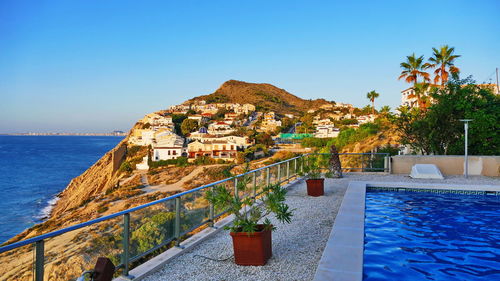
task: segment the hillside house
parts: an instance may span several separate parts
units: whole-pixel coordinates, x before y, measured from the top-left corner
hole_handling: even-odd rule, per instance
[[[182,156],[187,156],[187,149],[184,145],[184,139],[179,136],[175,135],[168,138],[163,138],[157,141],[153,146],[153,161],[166,160],[175,159]]]
[[[204,141],[202,142],[197,140],[193,142],[188,144],[188,156],[191,161],[195,159],[203,156],[208,157],[215,159],[221,159],[231,161],[235,161],[237,154],[237,144],[233,142],[220,140],[208,141]]]
[[[317,138],[335,138],[339,136],[340,130],[339,128],[335,128],[333,123],[329,124],[325,124],[316,126],[316,131],[314,135]]]
[[[375,121],[376,116],[372,114],[367,115],[359,116],[355,119],[357,119],[359,125],[360,124],[371,123]]]
[[[226,135],[230,134],[234,132],[234,129],[227,123],[222,121],[218,121],[218,122],[213,123],[208,126],[208,133],[214,135],[218,136],[221,135]]]

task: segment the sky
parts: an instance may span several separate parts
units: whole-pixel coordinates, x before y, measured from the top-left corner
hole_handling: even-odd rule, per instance
[[[137,120],[150,113],[199,95],[212,93],[225,81],[231,79],[261,83],[270,83],[302,98],[323,98],[362,107],[369,103],[365,93],[374,90],[380,93],[375,106],[389,105],[393,109],[400,105],[400,92],[409,85],[397,79],[401,71],[399,64],[411,53],[428,57],[432,54],[432,48],[447,44],[454,47],[461,57],[456,62],[464,77],[471,75],[479,82],[495,80],[494,69],[500,66],[500,0],[458,1],[290,1],[159,1],[93,0],[47,1],[0,0],[0,133],[45,132],[109,132],[115,130],[128,131]]]

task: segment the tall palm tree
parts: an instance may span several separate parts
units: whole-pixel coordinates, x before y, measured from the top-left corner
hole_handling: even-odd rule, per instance
[[[437,68],[434,72],[435,75],[434,82],[436,85],[440,80],[442,87],[448,80],[449,74],[456,75],[459,73],[459,68],[454,66],[454,60],[461,56],[459,55],[454,55],[454,47],[450,47],[447,45],[443,45],[439,49],[433,48],[433,56],[429,59],[429,63],[425,64],[431,68]]]
[[[416,57],[414,52],[411,56],[407,56],[407,60],[399,65],[403,70],[398,80],[404,78],[407,83],[413,83],[414,90],[419,82],[418,80],[421,76],[423,82],[430,81],[429,77],[429,73],[425,72],[426,69],[429,68],[429,64],[424,63],[424,56]],[[420,106],[421,102],[421,95],[416,95],[417,99],[417,102]]]
[[[430,81],[428,72],[423,71],[428,68],[428,64],[424,64],[424,56],[416,57],[414,53],[411,56],[407,56],[407,60],[399,65],[403,70],[400,75],[399,80],[405,78],[406,83],[413,83],[414,85],[418,82],[418,78],[421,77],[423,78],[423,81]]]
[[[379,93],[378,93],[374,90],[372,91],[371,91],[367,93],[367,97],[372,103],[372,113],[374,116],[375,112],[374,101],[378,96],[379,98]]]

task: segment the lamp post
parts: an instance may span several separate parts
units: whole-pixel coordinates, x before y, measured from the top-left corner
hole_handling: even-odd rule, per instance
[[[464,122],[465,138],[465,143],[464,164],[464,170],[465,178],[468,178],[468,123],[474,120],[472,119],[460,119],[461,122]]]

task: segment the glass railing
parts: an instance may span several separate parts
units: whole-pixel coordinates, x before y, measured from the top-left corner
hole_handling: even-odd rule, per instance
[[[128,276],[130,269],[171,247],[181,246],[183,240],[205,227],[210,227],[225,214],[225,210],[218,210],[205,199],[206,192],[221,184],[240,198],[259,198],[265,186],[272,184],[281,184],[286,183],[300,176],[310,161],[318,161],[323,169],[329,169],[330,154],[305,154],[235,176],[129,209],[15,243],[0,247],[0,280],[67,280],[76,279],[82,272],[93,268],[98,256],[109,257],[117,267],[121,275]],[[363,172],[376,171],[389,171],[388,154],[379,153],[365,154],[339,153],[344,171],[359,171]]]
[[[117,267],[121,275],[128,276],[130,269],[172,246],[181,246],[183,240],[202,228],[213,226],[214,222],[225,214],[225,210],[217,210],[204,198],[207,191],[221,184],[241,198],[251,197],[258,199],[265,185],[277,183],[284,183],[298,177],[299,156],[213,183],[113,214],[1,247],[0,248],[0,280],[67,280],[76,279],[83,271],[91,269],[99,256],[109,257]]]

